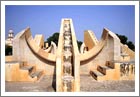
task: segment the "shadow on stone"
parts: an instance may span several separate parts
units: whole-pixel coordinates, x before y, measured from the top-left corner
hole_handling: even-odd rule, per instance
[[[56,67],[55,65],[54,70],[53,77],[52,86],[55,91],[56,91]]]

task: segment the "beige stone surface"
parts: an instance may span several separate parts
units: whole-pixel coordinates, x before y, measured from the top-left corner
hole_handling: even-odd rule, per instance
[[[34,40],[37,45],[41,48],[45,47],[44,46],[44,39],[43,35],[38,34],[36,35],[35,36]]]
[[[79,52],[77,44],[77,41],[75,33],[74,28],[72,21],[72,19],[70,19],[71,29],[72,37],[72,41],[73,45],[72,43],[73,47],[73,59],[74,73],[74,90],[75,92],[79,92],[80,90],[80,63]]]
[[[64,86],[64,80],[63,80],[65,72],[63,72],[65,68],[64,67],[64,62],[66,58],[64,58],[65,46],[70,44],[71,46],[71,51],[70,49],[71,55],[70,61],[72,68],[72,72],[71,77],[73,78],[71,82],[72,82],[72,89],[71,91],[75,92],[79,92],[80,90],[80,75],[89,75],[91,70],[92,71],[99,71],[104,75],[102,76],[96,76],[97,81],[110,80],[115,80],[134,79],[134,71],[133,69],[133,74],[129,72],[129,75],[124,77],[120,76],[121,74],[120,69],[121,69],[119,60],[120,61],[129,61],[135,58],[135,53],[126,46],[121,44],[119,38],[112,32],[106,28],[103,29],[103,33],[99,42],[96,37],[92,31],[88,30],[85,31],[84,36],[84,44],[82,45],[80,53],[79,52],[77,44],[77,41],[75,33],[73,24],[72,19],[66,18],[61,20],[61,24],[59,37],[58,44],[58,48],[54,42],[51,42],[51,46],[50,47],[46,46],[49,48],[44,47],[44,39],[43,35],[36,35],[35,38],[32,37],[30,28],[29,27],[23,30],[16,35],[13,41],[13,55],[11,56],[7,56],[5,57],[6,61],[5,65],[6,69],[5,75],[6,81],[37,81],[37,78],[31,78],[29,75],[29,71],[27,70],[21,70],[20,67],[22,62],[26,63],[27,66],[34,66],[38,70],[42,70],[44,75],[56,76],[56,91],[58,92],[62,92],[67,91],[68,86]],[[69,32],[70,29],[70,37],[66,37],[66,40],[64,37],[64,31]],[[124,57],[123,58],[121,53],[124,53],[128,55]],[[134,68],[134,64],[130,64],[130,68]],[[84,52],[84,48],[88,48],[86,52],[86,49]],[[66,26],[68,27],[63,27]]]
[[[128,46],[126,45],[121,44],[121,47],[122,53],[128,54],[130,57],[130,59],[135,59],[135,52],[128,48]]]
[[[51,75],[54,74],[55,64],[55,55],[51,54],[47,52],[46,52],[38,46],[37,45],[31,35],[30,29],[28,28],[26,28],[26,29],[17,34],[14,39],[13,52],[13,57],[17,59],[17,61],[21,62],[25,61],[29,63],[27,64],[36,64],[37,69],[41,69],[44,70],[47,75]]]
[[[56,91],[58,92],[62,92],[62,73],[63,75],[62,71],[63,71],[62,65],[63,59],[62,61],[63,56],[62,56],[63,42],[63,21],[62,19],[61,24],[60,31],[58,43],[58,46],[56,58]]]
[[[88,46],[88,50],[92,49],[93,47],[97,45],[98,41],[94,33],[90,30],[86,30],[84,33],[84,42],[86,46],[87,48]]]
[[[28,70],[24,70],[20,69],[20,63],[18,62],[12,62],[8,63],[7,61],[5,68],[5,75],[6,73],[5,77],[5,81],[36,81],[37,80],[36,76],[35,78],[31,78],[29,75],[29,71]]]
[[[130,51],[128,55],[128,49],[124,48],[123,47],[123,51],[127,52],[128,56],[124,57],[124,59],[122,59],[121,52],[121,44],[119,38],[112,32],[105,28],[104,28],[102,36],[100,41],[98,42],[96,46],[95,46],[90,50],[82,54],[80,54],[81,65],[80,68],[80,74],[84,75],[89,74],[90,71],[93,71],[98,70],[98,66],[105,66],[107,61],[113,62],[112,61],[116,60],[121,62],[122,60],[125,61],[129,62],[130,60],[130,56],[129,56],[130,54],[131,56]],[[113,63],[112,66],[113,64],[113,69],[109,68],[111,69],[104,69],[106,70],[102,72],[106,72],[106,74],[102,76],[97,76],[97,80],[118,80],[123,79],[120,75],[120,63]],[[130,80],[130,78],[134,79],[134,77],[131,77],[135,74],[130,74],[130,75],[126,77],[129,78]],[[90,44],[90,43],[91,42],[87,43]],[[87,34],[90,35],[92,34]],[[88,42],[88,37],[87,40]],[[101,44],[102,42],[102,46]]]
[[[89,51],[85,53],[80,55],[81,65],[87,64],[86,65],[90,63],[91,64],[93,65],[89,65],[92,67],[90,68],[94,68],[94,66],[99,65],[105,65],[106,61],[112,60],[110,61],[114,60],[114,42],[112,41],[113,39],[113,35],[111,38],[111,36],[108,29],[104,29],[103,32],[101,39],[98,44]],[[90,61],[92,62],[89,62]]]
[[[62,83],[63,83],[62,77],[64,76],[63,69],[64,69],[63,66],[63,61],[64,63],[63,57],[63,53],[61,53],[65,50],[63,50],[64,36],[64,30],[68,30],[69,28],[67,29],[62,28],[66,25],[64,24],[70,25],[71,32],[72,42],[72,57],[73,63],[72,63],[74,71],[73,70],[74,74],[74,79],[72,87],[75,87],[71,90],[74,91],[80,91],[80,70],[79,72],[80,68],[79,70],[80,63],[79,56],[79,52],[77,44],[77,40],[75,36],[75,33],[72,21],[71,19],[62,19],[61,24],[59,39],[58,44],[57,54],[56,63],[56,91],[61,92],[66,90],[61,89],[64,87]]]
[[[88,51],[82,54],[80,54],[80,61],[84,61],[89,60],[98,54],[103,48],[106,43],[106,41],[108,37],[108,30],[104,29],[104,31],[102,35],[102,37],[98,44]],[[92,36],[92,34],[89,34],[87,35],[91,35],[91,39],[92,38],[95,38],[93,37]],[[88,37],[87,40],[88,42]],[[95,39],[93,39],[93,40],[94,40]],[[89,43],[90,45],[90,42]],[[92,45],[92,42],[91,43]]]
[[[10,55],[11,56],[5,56],[5,62],[11,62],[16,60],[15,57],[14,57]]]

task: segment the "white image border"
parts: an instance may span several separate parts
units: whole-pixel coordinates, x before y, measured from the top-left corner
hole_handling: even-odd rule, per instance
[[[86,95],[93,96],[138,96],[139,94],[139,1],[1,1],[1,96],[60,96],[64,95],[75,96],[88,96]],[[72,93],[60,92],[5,92],[5,52],[4,54],[5,50],[5,6],[8,5],[134,5],[135,7],[135,54],[135,66],[136,64],[137,68],[135,68],[135,92],[76,92]]]

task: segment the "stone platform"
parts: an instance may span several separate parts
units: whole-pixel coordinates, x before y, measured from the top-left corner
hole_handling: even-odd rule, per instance
[[[84,75],[80,76],[81,83],[81,87],[80,88],[81,92],[135,92],[135,81],[133,80],[126,80],[110,81],[103,81],[99,82],[93,79],[91,76],[87,75]],[[6,86],[4,87],[6,87],[5,91],[8,92],[55,92],[55,90],[52,86],[52,82],[56,83],[55,82],[55,78],[53,81],[53,76],[45,76],[38,82],[33,83],[29,82],[6,82]],[[53,85],[55,85],[54,83]]]

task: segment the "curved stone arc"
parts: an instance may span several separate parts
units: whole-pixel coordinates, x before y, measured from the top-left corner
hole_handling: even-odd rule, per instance
[[[109,31],[109,29],[108,31],[105,27],[103,30],[103,33],[101,39],[98,43],[98,44],[88,51],[82,54],[80,54],[80,61],[85,61],[97,55],[103,48],[105,44],[108,37]]]
[[[36,54],[40,57],[49,61],[54,62],[56,61],[56,56],[53,54],[47,52],[42,49],[38,46],[36,44],[31,34],[30,29],[31,28],[27,28],[26,30],[25,28],[25,39],[27,42],[29,46],[35,54]]]

